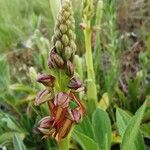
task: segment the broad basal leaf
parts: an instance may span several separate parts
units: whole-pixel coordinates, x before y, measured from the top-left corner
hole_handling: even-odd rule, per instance
[[[93,127],[96,140],[99,145],[100,149],[103,150],[109,150],[111,146],[111,123],[108,115],[107,112],[104,111],[104,110],[97,108],[93,115],[92,120]]]
[[[99,150],[98,144],[92,139],[85,135],[86,134],[81,133],[78,131],[74,129],[73,131],[73,135],[72,133],[73,137],[72,135],[73,139],[79,143],[83,149],[84,150]]]
[[[75,127],[76,130],[84,134],[90,138],[94,139],[94,131],[92,125],[88,116],[85,116],[80,124],[76,126]]]
[[[136,113],[134,117],[132,118],[127,126],[123,135],[121,146],[121,150],[134,150],[134,143],[135,145],[134,141],[135,142],[137,143],[135,144],[139,146],[139,144],[136,140],[136,139],[140,140],[139,139],[141,140],[141,138],[139,138],[139,134],[138,134],[141,121],[145,111],[146,105],[146,100],[145,102],[139,109]],[[141,146],[141,143],[140,144]]]
[[[128,125],[132,119],[132,117],[124,111],[118,108],[117,111],[116,116],[117,120],[117,124],[119,131],[120,134],[123,139],[123,136],[125,132]],[[142,150],[146,149],[144,147],[144,142],[143,137],[140,131],[141,130],[138,130],[137,137],[135,139],[133,146],[133,150]]]

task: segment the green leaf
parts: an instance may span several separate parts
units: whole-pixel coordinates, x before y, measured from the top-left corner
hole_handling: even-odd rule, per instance
[[[16,132],[6,132],[0,135],[0,144],[1,144],[5,142],[10,142],[11,141],[13,137]]]
[[[119,130],[119,132],[122,138],[123,138],[123,136],[127,127],[130,122],[131,119],[132,121],[132,118],[129,114],[122,110],[118,108],[116,114],[117,121],[117,125]],[[145,149],[144,144],[144,140],[142,135],[138,129],[137,137],[135,139],[133,147],[133,150],[143,150]]]
[[[61,6],[61,0],[49,0],[49,1],[51,8],[52,13],[54,21],[56,20],[56,18]]]
[[[134,150],[134,141],[136,142],[136,146],[137,144],[138,146],[142,144],[143,143],[138,144],[140,143],[137,143],[137,141],[135,141],[138,137],[138,140],[142,138],[139,138],[139,134],[138,134],[141,121],[143,117],[145,110],[146,106],[146,102],[148,101],[145,101],[144,103],[138,110],[134,116],[130,121],[126,128],[124,133],[123,136],[121,146],[121,150],[126,150],[131,149],[129,150]]]
[[[10,76],[9,65],[7,59],[5,55],[1,55],[0,58],[0,91],[3,91],[4,89],[8,89],[7,88],[10,83]]]
[[[62,140],[59,146],[59,150],[69,150],[69,136],[68,136],[63,139]]]
[[[80,144],[83,149],[84,150],[99,150],[98,144],[92,139],[85,135],[86,134],[81,133],[74,129],[73,132],[73,136],[72,136],[74,139],[75,140]]]
[[[7,142],[11,142],[13,138],[17,132],[11,132],[13,131],[9,132],[6,132],[0,135],[0,142],[1,146],[2,144]],[[19,133],[19,136],[23,138],[25,137],[25,134],[23,133]]]
[[[6,115],[5,117],[4,117],[0,120],[1,122],[2,124],[2,122],[7,124],[5,125],[10,129],[15,131],[22,132],[22,130],[15,121],[10,118],[10,117]]]
[[[75,129],[81,133],[85,134],[87,136],[92,139],[94,139],[94,131],[92,125],[88,116],[85,116],[82,121],[81,123],[80,121],[80,124],[76,126],[75,125]]]
[[[104,110],[97,108],[94,113],[92,119],[93,127],[95,135],[95,137],[98,144],[99,142],[99,146],[101,150],[109,150],[111,146],[111,123],[108,115],[107,112],[104,111]]]
[[[2,146],[4,147],[0,147],[2,150],[7,150],[6,146]]]
[[[101,22],[103,13],[103,1],[101,0],[99,0],[97,3],[96,15],[95,22],[96,25],[101,26]]]
[[[76,102],[72,100],[69,102],[69,106],[71,109],[75,109],[78,105],[77,102]]]
[[[20,135],[16,134],[15,135],[13,139],[14,150],[26,150],[26,148],[19,136]]]
[[[146,123],[141,125],[141,130],[143,133],[145,137],[150,139],[150,123]]]
[[[8,87],[12,90],[18,91],[31,93],[32,92],[36,92],[34,89],[26,85],[22,84],[20,84],[16,83],[16,84],[11,85]]]

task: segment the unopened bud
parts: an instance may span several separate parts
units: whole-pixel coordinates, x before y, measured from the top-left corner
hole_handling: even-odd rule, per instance
[[[73,77],[70,81],[68,85],[69,88],[74,90],[78,90],[77,89],[82,87],[82,84],[79,78],[75,77]]]
[[[64,45],[67,46],[69,42],[69,39],[67,35],[65,33],[62,37],[62,39],[61,39]]]
[[[80,29],[83,30],[86,28],[86,24],[84,23],[80,23]]]
[[[71,14],[67,11],[65,11],[63,15],[64,15],[65,19],[69,19],[68,18],[70,15]]]
[[[69,38],[74,41],[75,40],[75,36],[74,32],[70,29],[69,28],[68,34]]]
[[[55,36],[56,35],[53,36],[51,41],[54,46],[57,40]]]
[[[73,25],[74,23],[75,25],[75,21],[73,16],[70,16],[69,18]]]
[[[73,52],[76,52],[76,45],[74,41],[72,39],[70,42],[70,47],[72,48]]]
[[[49,57],[48,60],[48,65],[49,69],[54,68],[54,65],[51,59],[51,57]]]
[[[57,38],[57,39],[61,38],[62,35],[59,29],[55,30],[55,35]]]
[[[63,47],[62,43],[60,42],[62,41],[56,41],[56,45],[55,43],[56,49],[58,53],[62,51]]]
[[[70,28],[73,30],[75,29],[75,24],[73,24],[75,23],[71,24]]]
[[[74,67],[73,63],[70,63],[72,62],[68,60],[67,63],[67,72],[65,72],[69,75],[67,76],[73,76],[74,72]]]
[[[71,26],[72,23],[69,19],[68,21],[67,19],[66,24],[68,27]]]
[[[52,55],[51,54],[51,58],[52,62],[57,66],[55,67],[62,68],[64,64],[64,63],[63,59],[56,53]]]
[[[51,87],[55,86],[54,85],[55,77],[51,75],[43,74],[42,74],[38,76],[37,81],[41,83],[46,86]]]
[[[49,116],[42,118],[39,123],[39,128],[50,128],[52,125],[54,119],[53,119]]]
[[[68,60],[69,60],[72,54],[72,51],[70,47],[68,45],[65,49],[65,59]]]
[[[67,32],[67,26],[63,24],[61,24],[59,28],[60,28],[60,30],[63,34]]]

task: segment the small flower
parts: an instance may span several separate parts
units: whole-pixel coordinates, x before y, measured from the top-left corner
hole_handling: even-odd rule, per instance
[[[54,108],[52,112],[55,119],[53,125],[57,124],[62,121],[64,117],[67,110],[67,108],[69,105],[70,98],[68,94],[66,93],[60,92],[60,94],[59,92],[55,98],[54,103]]]
[[[41,83],[46,86],[51,87],[55,86],[54,85],[55,77],[51,75],[43,74],[42,74],[38,76],[37,81]]]
[[[50,128],[50,126],[51,126],[53,121],[55,120],[49,116],[48,116],[46,117],[45,117],[41,119],[39,125],[40,123],[39,128]]]
[[[72,79],[71,77],[70,83],[69,81],[68,87],[73,90],[76,90],[82,87],[82,84],[79,78],[75,77],[73,77]]]
[[[68,107],[70,99],[68,94],[63,92],[59,92],[61,93],[58,93],[54,101],[54,105],[56,106],[60,106],[60,107],[64,108]]]
[[[78,123],[79,123],[83,115],[84,111],[84,109],[82,105],[72,92],[69,94],[61,92],[57,94],[54,101],[52,105],[51,112],[51,118],[50,116],[44,117],[45,118],[41,119],[40,124],[38,128],[41,133],[44,134],[43,138],[52,137],[50,138],[55,138],[59,144],[61,141],[61,139],[66,137],[70,131],[73,124]],[[75,103],[76,105],[72,107],[71,108],[69,104],[71,101]],[[53,102],[51,101],[50,101],[51,103]]]
[[[69,115],[68,116],[70,119],[76,123],[79,123],[81,120],[84,114],[85,110],[85,108],[82,104],[78,98],[77,100],[77,97],[72,93],[70,93],[71,101],[69,102],[74,102],[76,104],[73,108],[69,107],[68,110]]]
[[[78,111],[77,109],[72,109],[74,110],[69,109],[69,115],[71,116],[71,120],[75,122],[75,123],[79,123],[83,114]]]
[[[51,91],[50,93],[50,91],[46,89],[41,91],[37,94],[34,104],[37,106],[39,106],[39,105],[52,99],[53,99],[54,95],[53,97],[53,92]]]
[[[50,116],[45,117],[41,120],[39,124],[38,129],[42,134],[44,134],[43,138],[55,138],[59,144],[63,138],[67,136],[71,129],[73,125],[80,122],[84,113],[84,108],[77,97],[75,96],[74,92],[76,92],[83,87],[83,86],[80,80],[74,76],[75,67],[73,63],[75,53],[76,49],[75,39],[76,37],[74,32],[75,28],[75,22],[73,17],[73,13],[71,3],[72,2],[68,0],[64,0],[63,3],[62,8],[58,16],[56,21],[56,25],[52,39],[52,48],[49,55],[48,61],[48,65],[52,72],[55,77],[47,74],[42,74],[38,77],[37,81],[41,83],[47,87],[47,89],[43,90],[38,93],[34,103],[38,106],[39,105],[47,101],[48,108],[50,112]],[[55,79],[58,79],[57,84],[55,84]],[[60,89],[58,88],[64,86],[64,89]],[[66,93],[64,92],[67,88],[68,91]],[[61,82],[62,79],[65,82]],[[62,92],[57,92],[61,90]],[[70,82],[68,83],[69,78]]]
[[[43,134],[44,134],[44,137],[42,138],[53,137],[56,135],[56,128],[53,128],[52,126],[54,119],[49,116],[42,118],[39,124],[38,130]]]

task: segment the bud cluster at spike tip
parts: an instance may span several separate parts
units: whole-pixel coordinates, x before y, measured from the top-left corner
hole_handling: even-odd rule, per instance
[[[75,40],[76,37],[74,32],[75,28],[75,20],[74,20],[72,8],[71,3],[70,1],[64,1],[62,8],[58,15],[56,22],[56,24],[53,37],[52,38],[52,43],[53,47],[50,53],[48,63],[49,68],[65,69],[69,76],[72,76],[74,72],[73,61],[74,55],[76,51],[76,47]]]
[[[50,112],[49,116],[42,118],[39,122],[38,130],[43,134],[43,138],[55,138],[59,144],[61,141],[61,139],[66,137],[74,124],[76,124],[80,122],[84,114],[85,110],[77,95],[77,91],[78,92],[85,89],[80,79],[74,76],[75,65],[73,63],[73,59],[76,50],[75,37],[74,28],[75,30],[75,22],[73,16],[72,8],[71,6],[71,2],[67,0],[64,0],[61,11],[58,15],[54,35],[52,38],[52,48],[49,55],[48,62],[48,67],[53,70],[59,71],[59,69],[63,69],[68,78],[65,86],[68,91],[62,91],[57,92],[56,87],[58,83],[58,78],[56,73],[54,76],[47,74],[42,74],[38,76],[37,81],[45,86],[45,89],[38,93],[34,103],[37,107],[44,103],[47,103]],[[63,81],[63,76],[62,79]]]
[[[93,2],[92,4],[90,0],[83,0],[83,8],[82,11],[83,9],[82,13],[84,21],[87,20],[91,20],[94,14],[93,10],[94,8]]]

